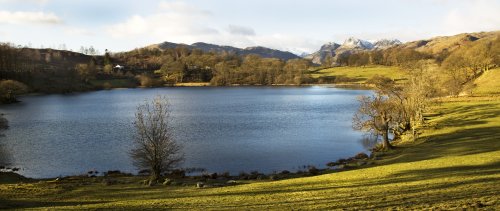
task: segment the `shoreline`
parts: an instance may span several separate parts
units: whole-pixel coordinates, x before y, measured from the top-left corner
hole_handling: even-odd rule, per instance
[[[197,88],[204,87],[214,88],[223,87],[276,87],[274,88],[283,87],[308,87],[317,86],[330,88],[334,88],[356,90],[372,90],[374,87],[368,84],[362,83],[342,83],[334,84],[336,83],[328,84],[299,84],[301,85],[293,84],[281,84],[263,85],[239,84],[235,84],[224,86],[220,86],[210,85],[207,83],[199,83],[201,84],[193,83],[183,83],[179,84],[167,85],[155,87],[145,87],[141,86],[133,87],[121,87],[106,89],[92,89],[84,91],[77,91],[60,93],[56,92],[51,93],[37,92],[32,92],[17,96],[19,98],[33,96],[63,95],[69,95],[100,91],[114,90],[137,89],[149,89],[162,88],[185,87],[199,87]],[[17,100],[16,102],[8,103],[0,103],[0,105],[8,105],[17,104],[23,101]]]
[[[234,178],[239,177],[243,174],[251,175],[256,174],[269,177],[273,175],[281,174],[298,175],[313,171],[314,175],[327,173],[331,173],[333,171],[338,171],[355,169],[366,166],[373,165],[375,160],[379,160],[384,153],[383,151],[377,151],[374,146],[373,149],[361,151],[351,156],[345,157],[340,157],[329,161],[320,166],[308,164],[309,165],[299,165],[298,169],[293,168],[291,169],[274,170],[269,173],[262,172],[254,169],[241,170],[234,174],[229,171],[218,172],[216,171],[210,171],[204,168],[179,168],[170,170],[171,173],[166,173],[162,176],[167,177],[173,175],[182,174],[186,177],[196,178],[214,174]],[[24,168],[9,166],[0,166],[0,180],[3,173],[12,173],[29,180],[51,180],[59,178],[74,177],[105,177],[111,174],[116,174],[125,175],[133,177],[138,177],[149,176],[149,170],[145,169],[136,171],[136,173],[125,172],[118,169],[101,171],[95,170],[88,170],[87,173],[82,172],[70,175],[61,175],[54,177],[42,177],[38,178],[25,176],[18,171]]]
[[[286,170],[274,171],[271,173],[264,173],[256,170],[242,171],[236,174],[232,174],[228,171],[224,172],[213,172],[207,171],[202,168],[193,170],[189,168],[183,169],[174,169],[168,174],[164,174],[161,178],[181,178],[191,180],[198,180],[209,177],[214,178],[222,177],[231,180],[251,180],[272,179],[270,180],[297,178],[331,173],[362,168],[369,166],[373,166],[379,152],[371,152],[370,155],[363,152],[361,152],[351,157],[345,158],[340,158],[335,161],[332,161],[325,164],[326,168],[317,168],[313,165],[304,165],[304,168],[293,171]],[[69,175],[62,175],[55,177],[49,177],[37,178],[25,176],[17,171],[11,169],[20,169],[16,168],[6,167],[7,170],[0,171],[0,183],[3,177],[12,177],[14,174],[21,181],[57,181],[66,178],[105,178],[111,176],[126,176],[132,178],[140,178],[149,177],[150,175],[141,171],[135,174],[118,170],[98,171],[94,170],[79,174]]]

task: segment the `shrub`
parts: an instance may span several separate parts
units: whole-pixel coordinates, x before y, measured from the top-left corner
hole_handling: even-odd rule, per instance
[[[308,170],[308,172],[312,175],[318,175],[320,173],[319,169],[318,169],[314,166],[310,166]]]
[[[210,173],[210,178],[213,179],[217,179],[218,178],[218,174],[216,173],[212,173],[211,175]]]
[[[283,174],[289,174],[291,172],[287,170],[284,170],[280,173]]]
[[[251,171],[249,177],[249,179],[257,179],[261,174],[257,171]]]
[[[175,169],[171,171],[170,175],[176,178],[184,178],[186,173],[184,170],[180,169]]]
[[[18,81],[12,80],[4,80],[0,81],[0,102],[5,103],[10,103],[17,102],[17,96],[28,92],[28,87],[24,84]]]
[[[248,174],[245,172],[240,172],[239,175],[239,179],[243,180],[247,180],[249,178],[249,174]]]
[[[278,180],[281,178],[277,175],[271,175],[270,178],[272,180]]]
[[[137,78],[139,82],[142,87],[156,87],[161,86],[161,81],[158,80],[154,78],[149,75],[145,74],[140,74],[142,75],[137,76]]]
[[[359,160],[360,159],[368,159],[369,157],[366,153],[360,152],[362,153],[358,153],[354,158]]]
[[[326,165],[329,167],[334,167],[335,166],[339,164],[336,162],[328,162]]]
[[[340,158],[342,159],[338,159],[337,162],[339,164],[344,164],[348,161],[346,159]]]
[[[224,172],[219,176],[226,178],[230,178],[230,174],[227,170],[226,172]]]

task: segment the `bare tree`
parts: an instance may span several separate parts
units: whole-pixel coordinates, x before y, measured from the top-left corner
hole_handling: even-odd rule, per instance
[[[392,79],[382,76],[375,76],[367,82],[375,86],[377,95],[384,96],[392,106],[391,130],[394,135],[394,140],[395,140],[408,131],[413,129],[412,134],[416,135],[416,127],[422,124],[424,120],[423,113],[430,104],[431,103],[430,98],[438,95],[439,93],[438,89],[435,84],[436,84],[435,73],[430,70],[428,62],[423,60],[421,61],[412,61],[402,64],[402,68],[406,73],[407,81],[401,84],[397,84]]]
[[[135,166],[141,169],[148,168],[151,172],[151,181],[157,181],[161,174],[175,167],[183,160],[183,156],[181,153],[181,146],[173,139],[173,129],[171,126],[170,108],[169,103],[166,97],[158,96],[149,102],[147,101],[137,107],[134,124],[136,129],[136,134],[134,139],[135,143],[135,147],[131,152],[131,157],[133,158]]]
[[[353,129],[374,133],[373,134],[381,135],[383,140],[382,144],[384,149],[391,149],[392,147],[389,141],[389,130],[392,126],[394,113],[394,103],[385,97],[378,94],[372,97],[364,96],[360,96],[358,99],[361,105],[357,112],[353,118]]]

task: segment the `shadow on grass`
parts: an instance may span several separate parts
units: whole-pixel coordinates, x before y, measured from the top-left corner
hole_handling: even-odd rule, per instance
[[[450,133],[430,136],[427,141],[416,146],[409,146],[397,147],[395,151],[388,155],[386,157],[381,163],[386,164],[409,162],[431,159],[448,156],[457,156],[475,154],[496,151],[500,150],[500,127],[484,127],[480,128],[464,129]]]
[[[445,112],[445,121],[440,123],[437,127],[461,127],[474,125],[483,124],[487,123],[486,119],[492,118],[500,116],[500,110],[497,104],[474,104],[472,105],[460,105],[455,107],[444,109],[443,112]],[[435,115],[429,115],[426,117],[438,117]]]
[[[489,197],[496,194],[500,178],[496,177],[479,177],[483,175],[494,175],[500,173],[500,161],[484,165],[470,166],[465,165],[449,167],[400,171],[378,179],[361,179],[338,182],[318,181],[296,182],[291,185],[285,184],[278,184],[265,188],[241,190],[215,191],[211,189],[182,189],[182,191],[163,186],[152,187],[136,186],[129,187],[118,186],[104,187],[100,189],[93,188],[65,198],[77,201],[81,194],[91,198],[105,200],[98,202],[93,201],[87,202],[39,202],[9,201],[9,207],[20,208],[41,208],[49,206],[72,206],[110,202],[136,200],[144,201],[161,199],[167,202],[171,200],[180,200],[181,204],[165,204],[163,208],[184,209],[246,209],[268,207],[302,207],[317,206],[325,209],[356,208],[365,208],[369,205],[371,210],[377,208],[382,209],[389,208],[403,204],[409,204],[413,206],[425,206],[429,204],[448,203],[455,206],[457,200],[467,200],[474,196],[476,201],[478,197]],[[452,181],[442,180],[435,183],[432,179],[456,178]],[[219,199],[236,196],[238,200]],[[295,194],[302,194],[305,192],[310,193],[297,198]],[[208,198],[212,198],[210,203],[202,202]],[[129,205],[139,208],[141,203]],[[159,202],[156,206],[161,207],[163,203]],[[382,191],[373,191],[377,189],[385,189]],[[248,199],[248,203],[242,203]],[[463,180],[456,179],[463,177]],[[294,197],[292,201],[290,197]]]
[[[23,200],[8,200],[0,199],[0,209],[18,209],[39,208],[50,207],[53,209],[58,207],[67,206],[80,206],[85,205],[103,203],[107,203],[104,201],[94,201],[96,202],[88,201],[83,201],[67,202],[45,201]]]
[[[259,195],[273,195],[278,196],[282,194],[290,194],[307,192],[311,193],[313,197],[304,197],[291,201],[285,197],[275,201],[271,202],[264,200],[256,203],[239,205],[239,204],[210,205],[200,204],[200,207],[207,208],[248,208],[261,206],[280,207],[289,205],[292,206],[313,205],[331,209],[363,207],[368,204],[374,208],[388,208],[405,204],[424,206],[431,204],[446,203],[455,207],[458,200],[466,200],[471,199],[471,196],[477,197],[487,197],[496,195],[500,178],[482,178],[473,176],[491,175],[500,173],[500,162],[495,162],[486,165],[470,166],[461,166],[405,171],[396,173],[380,179],[374,180],[362,180],[351,181],[353,185],[331,184],[323,184],[315,182],[310,182],[295,184],[293,185],[297,187],[307,187],[294,190],[286,188],[269,189],[238,192],[237,195],[245,197],[259,197]],[[414,183],[416,182],[437,179],[452,178],[455,177],[466,177],[463,180],[450,182],[446,181]],[[222,193],[206,194],[200,193],[195,197],[221,197],[234,195],[236,193]],[[381,192],[371,193],[366,191],[374,187],[380,186],[380,188],[392,184],[400,188],[387,188]],[[354,192],[350,192],[346,195],[345,189],[357,190]],[[342,203],[347,201],[350,203],[347,207]],[[314,197],[316,192],[322,197]],[[471,186],[476,187],[471,189]]]

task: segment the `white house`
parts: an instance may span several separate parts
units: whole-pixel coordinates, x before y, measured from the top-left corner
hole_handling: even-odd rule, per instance
[[[125,69],[123,68],[125,67],[118,64],[112,69],[121,70]]]

